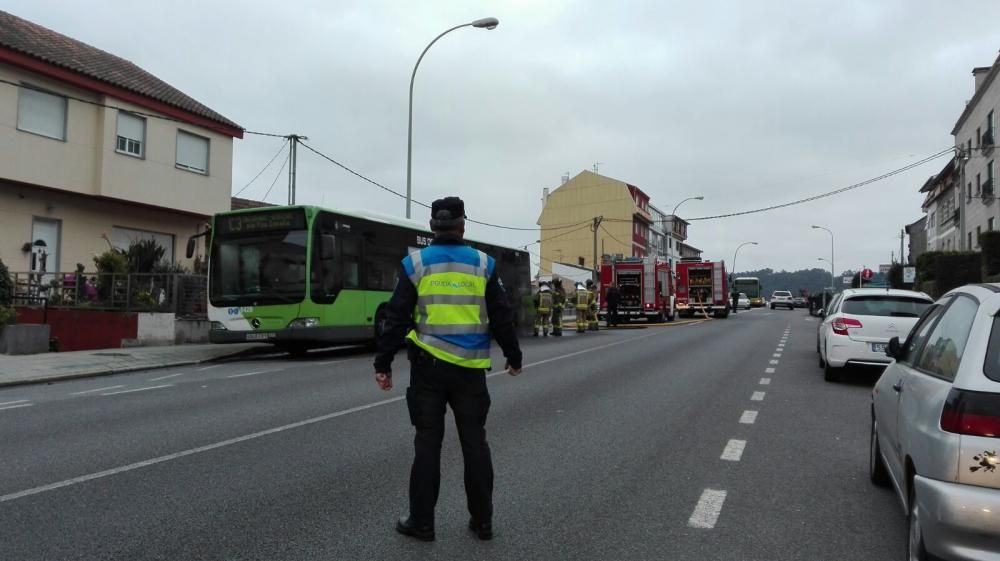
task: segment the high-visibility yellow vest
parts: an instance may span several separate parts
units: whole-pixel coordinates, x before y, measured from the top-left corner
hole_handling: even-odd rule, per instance
[[[486,286],[495,268],[495,260],[484,253],[468,246],[438,244],[411,253],[402,262],[405,272],[417,290],[417,304],[415,312],[415,328],[406,335],[409,340],[436,358],[463,367],[479,369],[491,368],[489,323],[486,302]]]
[[[551,292],[539,292],[539,300],[538,311],[541,313],[549,313],[551,310],[553,301]]]
[[[590,294],[588,290],[584,288],[578,288],[576,291],[576,299],[575,306],[577,310],[587,310],[589,307],[589,302]]]

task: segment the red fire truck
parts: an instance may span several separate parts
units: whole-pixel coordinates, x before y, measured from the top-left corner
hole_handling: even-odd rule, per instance
[[[690,317],[704,313],[709,313],[718,318],[728,318],[730,308],[728,293],[727,276],[724,261],[702,261],[698,259],[682,259],[676,266],[676,291],[675,306],[678,314],[684,317]]]
[[[600,317],[605,318],[607,313],[606,292],[611,283],[618,282],[621,297],[617,315],[623,321],[643,317],[652,322],[673,321],[675,314],[673,303],[673,284],[669,263],[654,257],[605,257],[602,263],[600,274]]]

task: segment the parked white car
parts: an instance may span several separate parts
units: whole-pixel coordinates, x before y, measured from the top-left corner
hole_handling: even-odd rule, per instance
[[[882,374],[872,392],[870,455],[869,468],[872,482],[895,487],[909,523],[908,556],[909,560],[942,559],[976,561],[1000,561],[1000,376],[1000,284],[971,285],[951,291],[927,310],[907,339],[891,339],[888,352],[895,360]]]
[[[737,303],[737,308],[742,308],[746,310],[750,310],[751,308],[750,300],[746,294],[742,292],[738,294]]]
[[[838,381],[843,368],[850,365],[869,366],[885,366],[891,361],[884,353],[891,337],[905,338],[924,310],[934,302],[926,293],[905,290],[874,288],[845,289],[824,312],[824,317],[818,332],[819,365],[824,369],[824,378],[828,381]]]

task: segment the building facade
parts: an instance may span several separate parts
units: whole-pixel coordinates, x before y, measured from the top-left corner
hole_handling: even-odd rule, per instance
[[[906,264],[915,264],[917,259],[927,250],[927,234],[926,229],[927,217],[926,215],[913,223],[909,224],[904,228],[909,240],[907,258]]]
[[[958,186],[960,178],[959,165],[956,159],[951,159],[939,173],[927,179],[919,191],[926,194],[922,209],[926,215],[926,251],[959,251],[962,247],[962,240],[960,192]]]
[[[1000,108],[1000,82],[996,79],[1000,71],[1000,56],[991,67],[974,68],[974,94],[961,114],[952,131],[959,160],[959,185],[957,201],[960,217],[958,227],[961,233],[961,240],[956,249],[980,251],[978,235],[982,232],[996,229],[1000,220],[1000,205],[996,201],[996,163],[1000,158],[1000,150],[996,150],[997,138],[996,113]]]
[[[58,272],[75,270],[77,262],[92,271],[94,255],[139,239],[154,239],[166,249],[166,260],[185,263],[183,249],[188,237],[203,230],[208,216],[230,209],[233,138],[242,138],[243,128],[130,62],[0,10],[0,257],[12,271]]]

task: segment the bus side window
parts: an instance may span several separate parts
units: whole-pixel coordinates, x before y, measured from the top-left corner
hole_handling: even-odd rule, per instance
[[[360,288],[360,269],[362,253],[361,243],[360,239],[352,236],[350,237],[338,236],[339,253],[340,259],[338,264],[341,272],[341,287],[348,289],[355,289]]]

